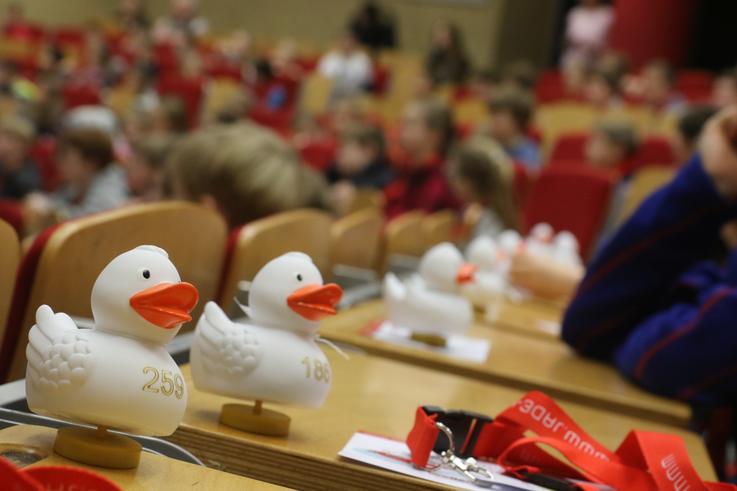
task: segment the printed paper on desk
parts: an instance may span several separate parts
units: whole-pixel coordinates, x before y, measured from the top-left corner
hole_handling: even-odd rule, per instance
[[[409,450],[405,442],[361,432],[354,434],[339,454],[342,457],[425,480],[457,488],[475,491],[481,489],[490,489],[498,491],[546,491],[544,488],[502,475],[500,467],[492,463],[480,462],[479,464],[491,472],[495,479],[495,485],[491,488],[482,488],[473,484],[451,469],[440,465],[441,459],[436,453],[432,455],[427,469],[416,468],[411,462]]]
[[[445,347],[437,347],[428,345],[411,339],[411,332],[409,329],[393,325],[389,322],[385,321],[369,334],[372,338],[388,343],[428,350],[467,361],[482,363],[486,361],[490,350],[490,342],[487,340],[458,335],[453,335],[449,336]]]

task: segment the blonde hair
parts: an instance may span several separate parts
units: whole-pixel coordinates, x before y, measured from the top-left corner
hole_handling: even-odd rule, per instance
[[[448,164],[448,174],[451,179],[462,179],[468,182],[477,198],[483,205],[492,208],[506,228],[519,229],[519,218],[513,192],[514,165],[500,145],[490,138],[481,136],[474,136],[453,149]]]
[[[182,139],[175,147],[167,161],[167,176],[170,181],[177,181],[186,198],[196,201],[206,195],[212,196],[231,227],[235,227],[270,214],[301,207],[325,208],[326,183],[319,174],[303,165],[294,150],[271,131],[250,123],[241,123],[234,125],[219,125],[197,131]]]

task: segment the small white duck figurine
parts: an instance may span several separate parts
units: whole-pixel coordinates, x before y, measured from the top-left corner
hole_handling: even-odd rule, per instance
[[[320,319],[336,314],[336,307],[342,295],[342,289],[336,284],[324,284],[321,274],[308,255],[300,252],[291,252],[271,260],[254,277],[249,290],[249,307],[244,308],[250,319],[245,323],[231,321],[217,304],[209,301],[197,325],[190,357],[193,382],[199,390],[257,402],[253,412],[259,414],[262,401],[291,404],[317,408],[323,404],[330,390],[332,379],[330,363],[315,342]]]
[[[558,263],[580,267],[583,265],[580,254],[580,248],[579,243],[575,236],[570,231],[560,231],[555,237],[553,244],[553,257]]]
[[[446,242],[434,246],[422,256],[417,274],[402,282],[393,273],[388,273],[384,280],[383,294],[388,320],[393,326],[406,328],[416,334],[444,339],[453,334],[461,334],[467,331],[473,321],[473,309],[468,300],[460,295],[459,286],[471,282],[474,278],[475,266],[464,262],[464,258],[455,246]]]
[[[36,323],[30,331],[27,349],[26,391],[29,408],[34,412],[72,421],[144,435],[165,436],[173,433],[183,417],[187,402],[187,388],[177,365],[164,347],[177,333],[182,324],[191,320],[190,313],[198,301],[198,292],[193,285],[181,281],[177,270],[164,250],[154,246],[144,245],[117,256],[101,272],[92,288],[91,303],[95,325],[93,329],[79,329],[66,313],[54,313],[48,305],[39,306],[36,315]]]
[[[526,241],[527,250],[534,255],[552,255],[554,236],[554,229],[550,224],[542,222],[537,224],[532,227]]]
[[[508,254],[506,250],[500,248],[490,236],[481,236],[471,241],[466,250],[466,257],[469,262],[478,268],[474,275],[474,280],[461,286],[462,294],[470,299],[474,305],[484,306],[491,300],[506,293],[509,287],[507,279],[508,265]]]

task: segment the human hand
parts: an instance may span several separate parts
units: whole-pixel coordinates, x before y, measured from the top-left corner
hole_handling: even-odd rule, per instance
[[[737,106],[732,106],[721,111],[708,121],[702,133],[699,147],[702,158],[704,169],[710,177],[719,193],[727,199],[737,199]]]

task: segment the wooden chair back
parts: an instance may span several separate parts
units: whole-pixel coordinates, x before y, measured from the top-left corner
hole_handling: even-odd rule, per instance
[[[329,101],[333,86],[333,82],[319,74],[315,73],[306,78],[303,82],[300,103],[301,109],[307,113],[312,114],[321,114],[325,112],[328,106]]]
[[[423,233],[426,249],[438,244],[444,242],[455,242],[454,234],[459,223],[457,215],[453,210],[442,210],[424,217],[422,223]]]
[[[365,210],[373,210],[379,212],[383,209],[385,202],[384,193],[378,190],[365,188],[357,189],[352,203],[347,214],[350,214]]]
[[[238,283],[243,280],[250,281],[267,262],[287,252],[298,251],[308,254],[326,279],[330,277],[330,231],[332,219],[328,214],[317,210],[301,209],[281,213],[249,223],[233,233],[235,234],[224,273],[218,301],[223,308],[229,309],[238,289]]]
[[[72,316],[91,317],[90,294],[95,280],[107,263],[118,255],[143,244],[156,245],[166,250],[183,280],[196,285],[200,295],[200,301],[192,316],[198,318],[205,302],[215,297],[223,261],[227,236],[226,224],[218,214],[197,205],[181,202],[164,202],[131,206],[63,223],[50,234],[43,234],[38,238],[45,241],[39,254],[33,278],[25,278],[32,283],[24,306],[19,306],[14,298],[14,307],[22,310],[22,321],[14,326],[8,324],[8,329],[15,329],[15,351],[8,379],[21,378],[25,371],[25,350],[28,332],[35,322],[35,311],[41,304],[48,304],[57,312],[64,312]],[[23,263],[19,277],[20,282],[23,270],[27,265]]]
[[[14,228],[5,221],[0,220],[0,339],[2,339],[12,299],[16,275],[20,258],[20,244]]]
[[[385,270],[392,255],[399,255],[419,257],[424,253],[427,248],[423,228],[423,219],[425,215],[422,211],[412,211],[399,216],[388,223],[385,229],[383,253],[382,258],[382,269]]]
[[[367,269],[377,269],[380,250],[380,245],[383,222],[383,217],[378,210],[366,209],[346,216],[331,225],[331,253],[332,265],[344,265]]]
[[[632,178],[623,203],[616,219],[618,223],[622,223],[626,220],[633,214],[643,201],[655,191],[670,181],[678,170],[672,167],[658,166],[648,166],[637,171]]]

